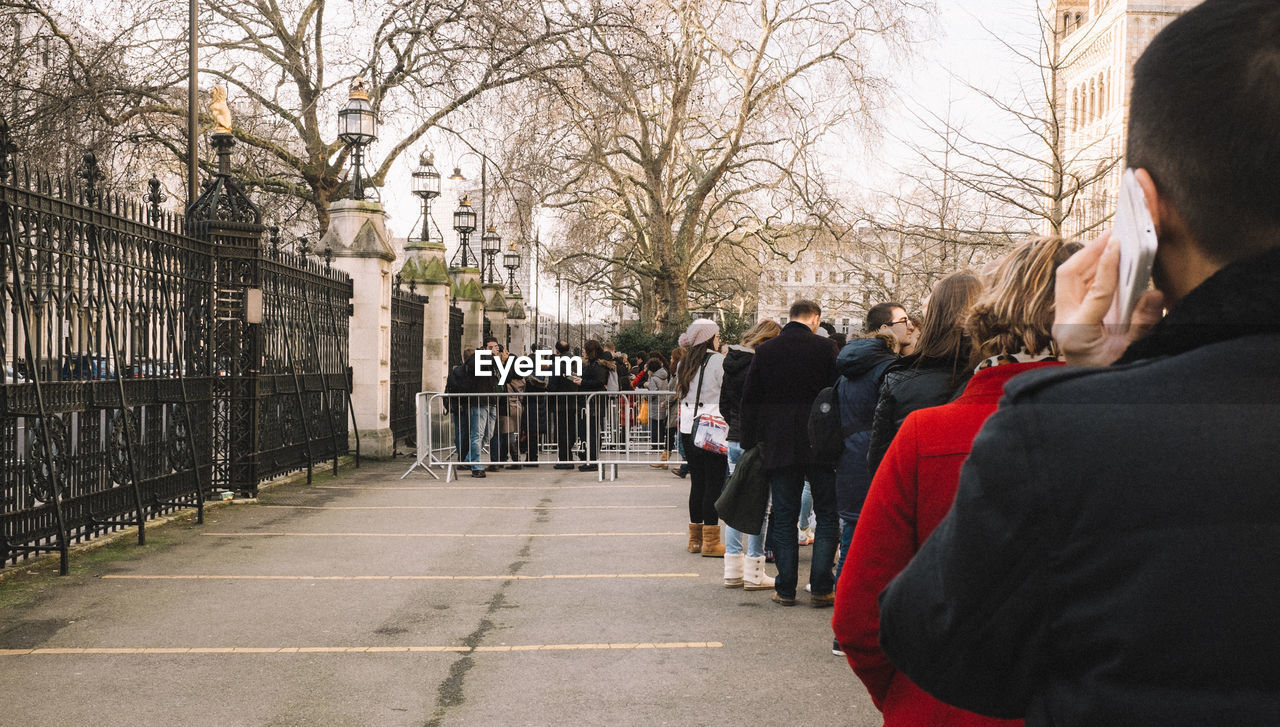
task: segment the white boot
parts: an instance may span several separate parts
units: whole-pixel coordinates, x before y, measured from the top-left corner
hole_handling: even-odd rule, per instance
[[[744,581],[744,555],[740,554],[732,555],[727,553],[724,557],[724,587],[729,588],[738,588],[743,587]]]
[[[770,590],[774,588],[775,579],[765,573],[765,556],[758,557],[748,557],[744,559],[744,589],[749,591],[758,590]]]

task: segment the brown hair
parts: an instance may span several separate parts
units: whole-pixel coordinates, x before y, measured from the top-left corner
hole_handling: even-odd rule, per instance
[[[758,322],[742,335],[741,345],[754,349],[759,344],[779,335],[781,331],[781,327],[778,323],[771,319],[765,319]]]
[[[789,318],[793,320],[802,316],[821,315],[821,307],[817,302],[806,299],[800,299],[793,303],[789,310]]]
[[[677,390],[682,398],[689,392],[691,383],[695,375],[701,368],[710,355],[714,351],[713,346],[713,339],[688,347],[681,349],[684,353],[676,374]]]
[[[1028,240],[1020,244],[1001,261],[992,274],[990,287],[975,303],[966,324],[972,348],[970,363],[974,365],[986,358],[1003,353],[1057,351],[1051,333],[1053,314],[1056,269],[1082,247],[1077,243],[1068,243],[1057,237],[1041,237]]]
[[[982,283],[976,276],[966,271],[961,271],[945,276],[933,288],[914,353],[917,357],[917,364],[926,359],[950,360],[952,364],[952,375],[951,386],[955,386],[970,358],[970,340],[966,334],[964,324],[973,306],[983,291]]]

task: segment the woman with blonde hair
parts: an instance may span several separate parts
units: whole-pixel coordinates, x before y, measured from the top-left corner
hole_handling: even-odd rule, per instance
[[[724,372],[720,396],[720,412],[728,424],[728,471],[731,475],[736,463],[743,453],[739,443],[741,421],[740,413],[743,385],[757,345],[780,334],[782,328],[777,322],[767,319],[758,322],[743,335],[741,344],[728,346],[723,366]],[[768,590],[774,588],[774,579],[765,574],[765,533],[747,534],[747,546],[745,556],[742,541],[744,533],[726,524],[724,528],[725,560],[724,569],[724,586],[730,588],[743,587],[747,590]]]
[[[1037,238],[1018,245],[999,265],[986,292],[979,297],[966,322],[973,373],[961,396],[949,404],[915,411],[906,418],[876,472],[855,529],[845,570],[838,581],[833,626],[838,643],[884,717],[886,727],[937,724],[973,726],[1022,724],[976,715],[936,700],[898,672],[880,648],[878,595],[907,564],[951,508],[963,463],[984,420],[994,412],[1007,383],[1021,372],[1061,364],[1052,336],[1055,271],[1080,246],[1054,238]]]

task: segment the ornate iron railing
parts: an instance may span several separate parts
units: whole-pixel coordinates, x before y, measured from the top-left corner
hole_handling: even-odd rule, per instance
[[[398,289],[393,292],[391,303],[391,332],[390,427],[393,437],[393,447],[404,441],[412,451],[414,445],[412,441],[415,434],[415,396],[422,388],[422,375],[425,314],[424,305],[426,298],[413,292]]]
[[[136,525],[142,543],[148,518],[183,507],[196,507],[202,521],[204,496],[216,487],[253,493],[261,480],[337,457],[347,451],[349,402],[347,335],[352,287],[349,277],[317,261],[261,249],[258,213],[226,171],[229,140],[219,145],[220,174],[205,186],[205,216],[188,220],[161,212],[157,181],[144,204],[101,192],[96,160],[88,154],[78,180],[19,169],[11,160],[12,145],[0,118],[0,394],[0,566],[39,551],[60,551],[65,573],[69,544],[109,531]]]

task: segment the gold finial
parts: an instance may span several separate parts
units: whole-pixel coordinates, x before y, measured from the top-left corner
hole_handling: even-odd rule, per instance
[[[226,89],[220,86],[214,86],[211,91],[211,100],[209,111],[215,122],[213,132],[215,134],[232,134],[232,118],[231,111],[227,103],[227,94]]]
[[[368,101],[369,99],[367,88],[362,77],[356,77],[352,82],[349,93],[349,98],[354,99],[362,99]]]
[[[470,206],[470,201],[468,195],[464,194],[459,202],[460,206]]]

